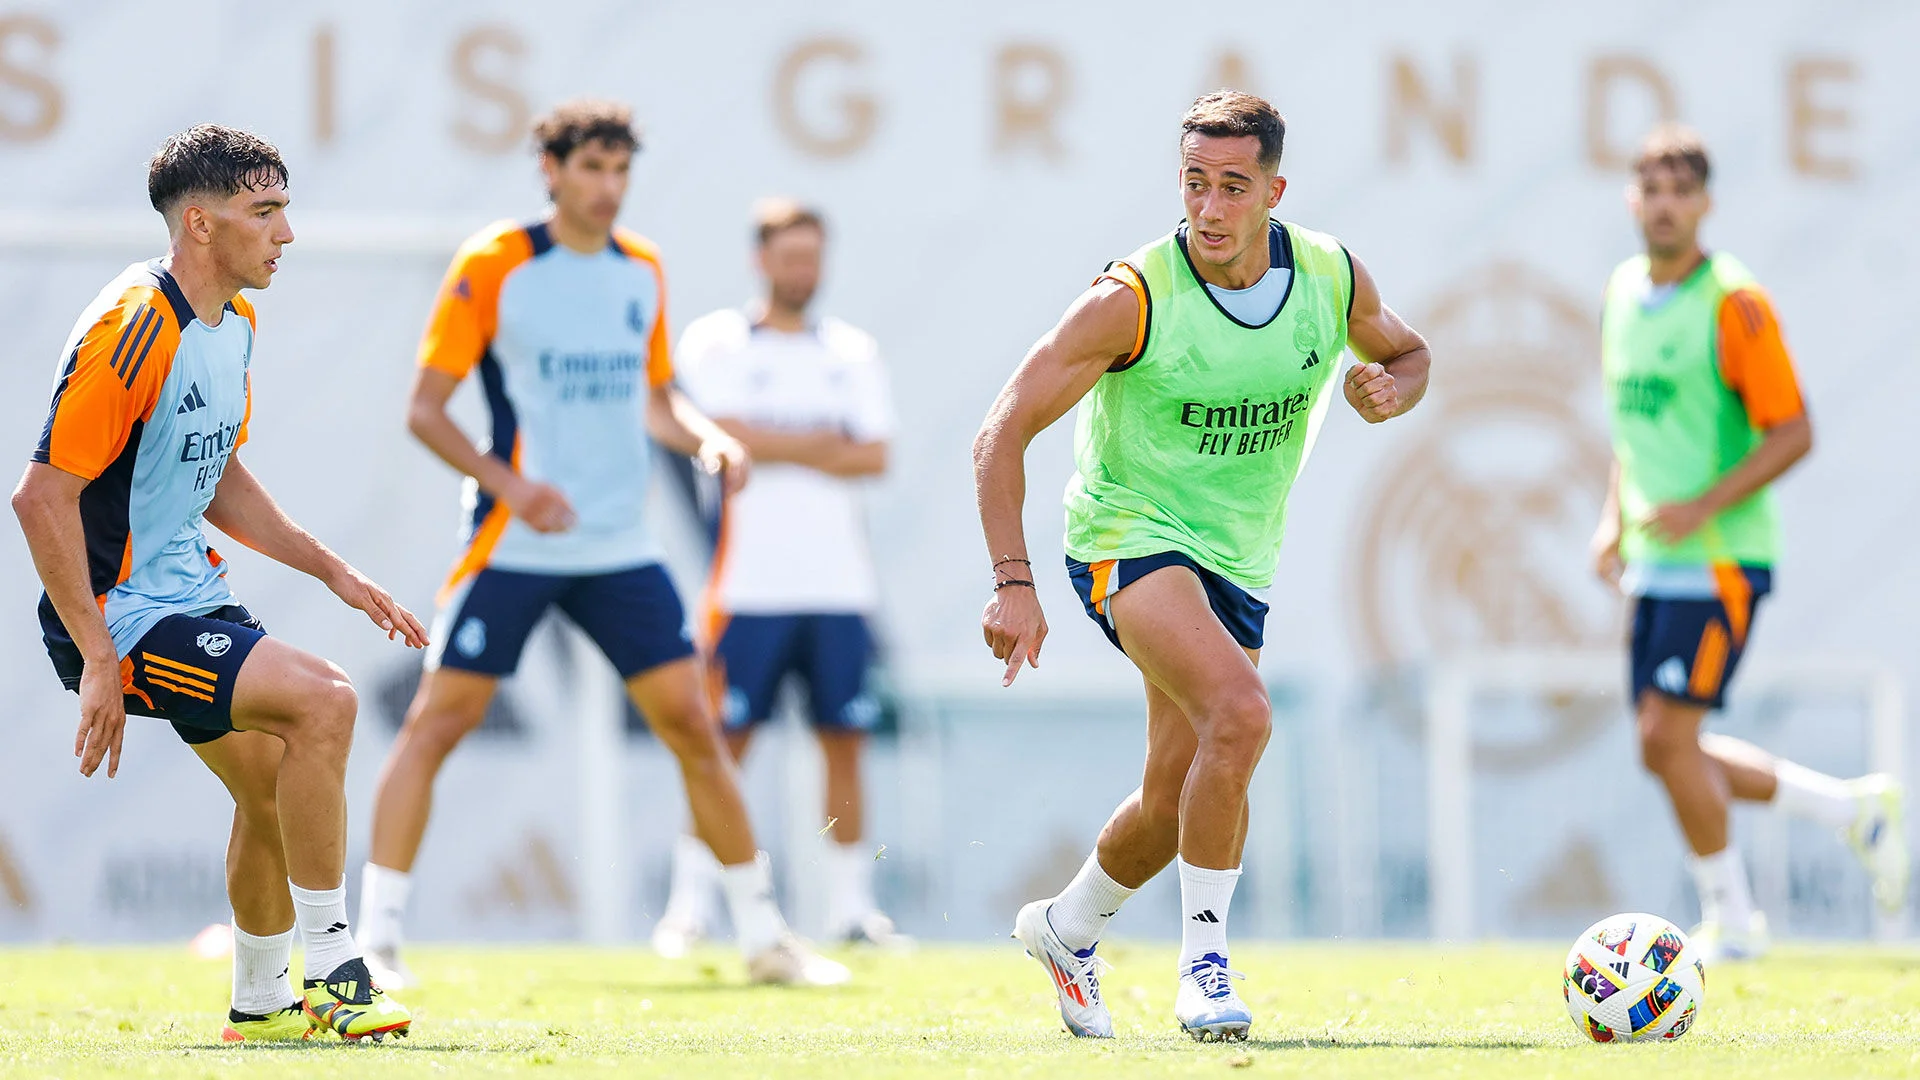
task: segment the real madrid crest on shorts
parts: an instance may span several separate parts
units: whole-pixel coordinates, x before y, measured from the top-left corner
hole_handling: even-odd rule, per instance
[[[196,645],[209,656],[216,657],[224,655],[231,648],[232,641],[229,635],[221,633],[203,632],[196,637]]]
[[[454,646],[459,653],[470,658],[479,656],[486,649],[486,627],[484,622],[476,617],[469,617],[461,623],[454,637]]]

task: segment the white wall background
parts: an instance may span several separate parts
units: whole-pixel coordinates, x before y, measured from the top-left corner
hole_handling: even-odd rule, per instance
[[[826,307],[875,333],[891,363],[903,422],[892,475],[870,500],[894,665],[908,690],[962,687],[1011,718],[1096,686],[1126,699],[1134,674],[1079,613],[1056,559],[1069,425],[1043,435],[1030,454],[1029,534],[1055,630],[1043,666],[1000,695],[976,626],[988,576],[973,509],[967,448],[978,420],[1010,368],[1099,267],[1174,224],[1176,119],[1194,94],[1228,79],[1272,97],[1290,118],[1283,214],[1340,235],[1437,349],[1433,395],[1417,414],[1379,429],[1337,413],[1297,494],[1265,663],[1300,694],[1298,773],[1264,825],[1300,836],[1268,851],[1270,932],[1420,931],[1419,805],[1393,771],[1418,751],[1400,677],[1441,652],[1514,642],[1601,646],[1618,640],[1619,608],[1582,575],[1602,455],[1592,320],[1606,271],[1634,248],[1617,155],[1667,107],[1703,130],[1717,158],[1709,242],[1737,252],[1773,291],[1817,419],[1819,451],[1782,486],[1790,553],[1759,623],[1751,663],[1812,653],[1888,663],[1920,685],[1912,638],[1920,575],[1906,540],[1920,520],[1912,400],[1920,85],[1908,56],[1920,13],[1889,3],[1275,4],[1235,28],[1171,4],[1023,5],[486,3],[176,4],[156,23],[132,3],[0,4],[0,424],[22,462],[39,430],[57,352],[73,316],[111,274],[165,241],[144,197],[144,159],[166,133],[208,119],[257,129],[279,143],[292,168],[296,241],[261,310],[252,464],[298,518],[422,611],[455,552],[456,480],[404,435],[400,412],[417,334],[452,243],[490,220],[543,210],[523,121],[560,98],[588,92],[631,100],[647,129],[625,220],[665,249],[674,324],[749,295],[747,206],[775,191],[820,203],[834,229]],[[221,792],[161,725],[135,723],[120,780],[80,780],[68,755],[73,709],[43,659],[31,610],[38,588],[17,531],[0,528],[0,695],[13,704],[0,763],[0,938],[154,936],[220,919]],[[923,934],[997,931],[1015,891],[1074,861],[1138,761],[1128,705],[1058,720],[1073,775],[1110,778],[1085,807],[1049,805],[951,740],[1000,740],[1004,755],[1031,754],[1046,735],[975,722],[876,762],[886,883]],[[450,766],[422,870],[423,935],[573,933],[567,677],[552,663],[512,687],[529,736],[476,742]],[[1601,900],[1621,906],[1686,904],[1665,810],[1635,770],[1623,720],[1531,708],[1498,732],[1532,747],[1486,787],[1530,808],[1574,768],[1607,793],[1514,841],[1528,865],[1485,873],[1549,875],[1578,839],[1634,834],[1633,852],[1602,856]],[[369,692],[352,775],[356,860],[371,784],[414,664],[314,584],[242,552],[233,585],[278,635],[340,661]],[[671,771],[645,741],[631,756],[633,929],[658,907],[660,857],[679,816]],[[1756,730],[1859,768],[1858,717],[1840,712]],[[1519,888],[1489,920],[1524,933],[1585,921]],[[801,864],[813,825],[781,821],[776,764],[758,764],[765,830]],[[959,836],[954,821],[987,804],[1011,808],[1000,837]],[[1847,899],[1809,907],[1803,926],[1845,931],[1859,922]],[[939,882],[1003,881],[958,912]],[[1804,863],[1807,881],[1857,887],[1832,860]],[[1107,733],[1094,761],[1075,758],[1085,724]],[[676,567],[690,586],[699,561],[684,541]],[[944,768],[938,801],[914,782]]]

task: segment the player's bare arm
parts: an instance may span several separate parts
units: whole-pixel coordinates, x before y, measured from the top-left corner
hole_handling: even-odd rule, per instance
[[[398,638],[415,649],[427,645],[427,633],[417,618],[390,595],[289,518],[234,451],[203,517],[210,523],[241,544],[273,560],[319,580],[348,605],[363,612],[392,639]]]
[[[118,657],[102,611],[92,595],[79,499],[89,480],[43,463],[30,463],[11,500],[43,586],[85,662],[79,692],[81,714],[74,747],[82,775],[92,777],[105,755],[110,779],[117,774],[126,717]]]
[[[1374,279],[1362,262],[1349,253],[1353,270],[1353,305],[1348,324],[1348,346],[1362,362],[1348,373],[1344,386],[1345,397],[1357,413],[1369,423],[1379,423],[1404,413],[1417,405],[1426,391],[1431,358],[1427,342],[1393,310],[1384,304]]]
[[[504,503],[511,513],[539,533],[563,532],[573,527],[577,515],[559,488],[521,476],[501,459],[481,452],[446,412],[446,404],[460,382],[454,376],[432,368],[419,369],[408,405],[408,426],[411,433],[450,467],[475,479],[481,489]]]
[[[783,431],[727,417],[715,417],[714,422],[742,443],[754,461],[798,464],[836,476],[849,478],[882,474],[887,469],[888,445],[884,440],[862,441],[836,430]]]
[[[1620,471],[1618,459],[1611,461],[1607,490],[1599,522],[1591,544],[1594,571],[1603,583],[1617,588],[1624,572],[1624,563],[1619,552],[1623,536],[1623,523],[1621,519],[1619,487]]]
[[[746,482],[752,458],[747,446],[698,409],[676,386],[668,383],[650,388],[646,414],[647,431],[661,444],[677,452],[696,458],[706,471],[721,476],[725,493],[730,495],[740,490]]]
[[[1651,534],[1662,542],[1677,543],[1696,532],[1718,513],[1747,499],[1768,486],[1808,454],[1812,450],[1813,434],[1810,419],[1805,413],[1763,429],[1761,443],[1705,492],[1691,500],[1658,506],[1648,513],[1644,523]]]
[[[1140,304],[1132,289],[1112,279],[1101,279],[1080,296],[1053,328],[1035,344],[998,395],[975,440],[974,455],[977,502],[997,587],[982,617],[983,634],[995,657],[1008,662],[1002,685],[1011,685],[1023,661],[1035,667],[1048,629],[1034,588],[1022,520],[1025,490],[1024,455],[1031,440],[1071,409],[1115,363],[1125,360],[1136,343]],[[1000,586],[1012,580],[1030,584]]]

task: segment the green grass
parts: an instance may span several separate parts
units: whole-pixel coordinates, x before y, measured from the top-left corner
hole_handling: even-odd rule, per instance
[[[1920,1075],[1920,952],[1851,946],[1784,948],[1762,963],[1712,971],[1701,1021],[1679,1044],[1596,1047],[1577,1035],[1564,1013],[1559,984],[1560,949],[1545,945],[1495,945],[1448,949],[1398,945],[1238,946],[1233,954],[1257,1021],[1248,1044],[1196,1045],[1176,1032],[1171,1019],[1171,948],[1120,943],[1108,948],[1117,967],[1105,981],[1120,1037],[1095,1044],[1064,1035],[1044,975],[1010,944],[999,948],[928,948],[912,956],[855,954],[856,984],[835,990],[747,989],[738,959],[718,950],[675,964],[633,950],[419,948],[409,958],[426,985],[401,996],[416,1012],[414,1038],[378,1046],[224,1047],[217,1040],[226,993],[226,963],[191,959],[183,948],[0,948],[0,1076],[311,1077],[605,1076],[786,1077],[970,1076],[1001,1080],[1014,1076],[1621,1077],[1663,1068],[1673,1077],[1904,1076]]]

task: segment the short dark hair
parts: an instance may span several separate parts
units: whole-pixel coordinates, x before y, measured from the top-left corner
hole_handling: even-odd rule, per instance
[[[640,147],[640,135],[633,122],[631,107],[606,99],[579,98],[564,102],[534,122],[532,131],[536,147],[541,153],[552,155],[557,161],[564,162],[574,150],[589,142],[598,141],[612,148],[637,152]]]
[[[773,197],[757,201],[754,206],[755,235],[759,246],[764,247],[779,233],[795,228],[811,227],[825,233],[824,218],[818,210],[787,197]]]
[[[243,190],[256,191],[289,182],[289,173],[278,150],[268,141],[247,131],[205,123],[170,136],[149,161],[148,185],[150,201],[155,210],[166,216],[188,195],[209,194],[228,198]]]
[[[1710,160],[1702,138],[1694,129],[1678,123],[1668,122],[1658,126],[1647,136],[1632,163],[1635,174],[1640,177],[1655,166],[1688,169],[1703,187],[1708,183],[1711,171]]]
[[[1182,137],[1194,133],[1215,137],[1256,137],[1259,141],[1259,164],[1266,169],[1277,169],[1282,156],[1286,125],[1284,117],[1265,99],[1243,92],[1223,89],[1203,95],[1194,101],[1182,120]]]

